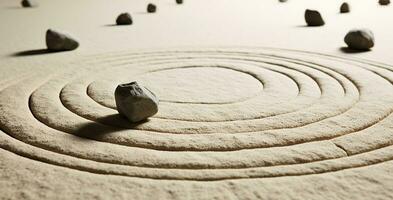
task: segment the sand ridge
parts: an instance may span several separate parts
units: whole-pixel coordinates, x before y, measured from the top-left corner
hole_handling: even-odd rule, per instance
[[[79,69],[77,77],[73,71],[51,77],[39,77],[27,78],[15,84],[8,85],[1,92],[0,104],[3,112],[1,128],[11,139],[21,141],[37,151],[42,151],[52,156],[43,156],[42,152],[28,157],[52,164],[85,171],[145,178],[177,180],[215,180],[245,178],[256,178],[324,173],[356,167],[361,167],[390,160],[390,137],[388,129],[393,102],[390,66],[301,52],[270,49],[251,50],[243,49],[208,50],[175,50],[171,53],[156,52],[116,54],[109,56],[109,61],[92,61],[101,63],[100,67]],[[145,123],[131,125],[110,106],[114,99],[103,93],[101,100],[106,103],[94,102],[95,91],[98,93],[115,79],[108,72],[108,68],[113,68],[115,78],[121,74],[138,79],[139,74],[166,68],[183,70],[182,66],[192,69],[216,70],[214,66],[219,66],[223,69],[242,68],[242,72],[262,80],[261,90],[257,95],[238,102],[209,104],[169,102],[162,102],[159,114]],[[94,89],[88,90],[91,84],[105,76],[105,80]],[[236,80],[238,74],[229,73],[221,79]],[[165,84],[165,81],[150,82],[146,80],[146,84]],[[170,86],[161,85],[162,90],[171,90]],[[381,152],[386,152],[380,158],[374,158]],[[256,113],[256,108],[266,108]],[[92,66],[81,62],[80,66]],[[206,112],[211,116],[199,116]]]

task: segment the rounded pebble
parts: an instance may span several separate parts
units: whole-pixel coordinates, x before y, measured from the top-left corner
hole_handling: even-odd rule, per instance
[[[379,4],[382,5],[389,5],[390,4],[390,0],[379,0]]]
[[[119,25],[131,25],[133,23],[131,15],[128,13],[122,13],[117,17],[116,22],[116,24]]]
[[[52,29],[48,29],[46,33],[46,43],[48,50],[53,51],[66,51],[73,50],[79,47],[79,45],[78,41],[69,35],[67,34],[61,33]]]
[[[139,122],[144,120],[154,115],[158,112],[158,105],[159,101],[155,94],[148,89],[140,85],[136,82],[130,82],[132,83],[122,84],[118,85],[115,91],[115,96],[116,106],[119,113],[120,114],[128,118],[132,122]]]
[[[147,12],[150,13],[155,13],[157,9],[156,6],[156,5],[149,3],[147,7]]]
[[[314,10],[310,10],[308,8],[305,12],[305,19],[308,26],[321,26],[325,24],[325,23],[321,15],[318,11]]]
[[[348,3],[346,2],[342,3],[342,4],[340,8],[340,13],[349,13],[350,11],[350,7]]]
[[[22,6],[28,8],[34,7],[38,6],[38,3],[33,0],[22,0],[21,3]]]
[[[347,47],[354,50],[360,50],[365,51],[363,50],[368,50],[374,46],[374,36],[371,30],[365,29],[353,29],[347,33],[344,39],[345,43],[349,46]]]

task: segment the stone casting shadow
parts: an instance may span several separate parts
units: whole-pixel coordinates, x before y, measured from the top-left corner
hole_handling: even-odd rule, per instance
[[[302,24],[304,25],[297,25],[294,27],[301,28],[320,28],[323,26],[310,26],[306,24]]]
[[[30,8],[25,8],[21,6],[9,6],[4,8],[9,9],[18,10],[27,9],[32,9]]]
[[[341,52],[350,54],[363,53],[371,51],[372,50],[357,50],[351,49],[347,47],[341,47],[340,50]]]
[[[103,138],[104,136],[117,132],[124,130],[133,129],[137,128],[140,125],[144,123],[148,122],[148,120],[142,121],[143,122],[133,123],[129,122],[127,119],[119,114],[113,114],[115,115],[111,115],[98,119],[97,121],[99,122],[91,122],[81,125],[78,129],[74,134],[75,135],[84,138],[99,140]]]
[[[107,24],[102,26],[109,27],[113,27],[120,26],[118,27],[124,26],[126,25],[123,25],[111,24]]]
[[[32,56],[48,54],[57,53],[60,51],[51,51],[47,49],[36,49],[32,50],[29,50],[18,52],[11,55],[15,57]]]

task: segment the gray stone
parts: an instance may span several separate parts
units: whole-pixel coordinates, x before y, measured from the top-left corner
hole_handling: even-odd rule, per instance
[[[350,11],[350,7],[348,3],[346,2],[342,3],[342,4],[340,8],[340,13],[349,13]]]
[[[131,25],[133,23],[131,15],[128,13],[122,13],[117,17],[116,22],[116,24],[119,25]]]
[[[38,6],[38,3],[33,0],[22,0],[21,4],[24,8],[25,7],[29,8]]]
[[[350,31],[349,31],[346,35],[344,39],[345,43],[347,44],[350,49],[357,50],[368,50],[374,46],[374,36],[371,30],[365,29],[355,29]]]
[[[79,44],[75,39],[68,35],[51,29],[48,29],[46,33],[46,43],[48,50],[55,51],[66,51],[73,50],[79,47]]]
[[[149,3],[147,7],[147,12],[150,13],[155,13],[157,9],[156,6],[156,5]]]
[[[325,24],[325,23],[321,15],[318,11],[314,10],[312,10],[306,9],[305,14],[305,19],[308,26],[321,26]]]
[[[158,107],[159,101],[155,94],[148,89],[140,85],[136,82],[130,82],[132,83],[122,84],[118,85],[115,91],[115,99],[118,112],[122,115],[126,117],[132,122],[139,122],[144,120],[154,115],[158,112]]]
[[[278,1],[282,3],[287,2],[287,0],[280,0]]]
[[[379,0],[379,4],[382,5],[386,5],[390,4],[390,0]]]
[[[183,4],[183,0],[176,0],[176,3],[179,4]]]

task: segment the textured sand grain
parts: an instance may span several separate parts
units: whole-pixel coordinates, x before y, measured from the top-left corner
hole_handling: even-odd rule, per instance
[[[382,9],[368,1],[354,4],[351,15],[338,15],[338,6],[332,3],[319,4],[308,1],[282,3],[253,1],[246,4],[242,1],[225,2],[187,1],[182,7],[168,1],[157,4],[161,11],[153,15],[144,15],[145,4],[123,1],[118,4],[101,1],[40,1],[40,8],[25,10],[14,7],[15,2],[7,0],[0,3],[1,38],[7,38],[0,49],[0,177],[0,198],[5,199],[365,199],[392,199],[393,174],[393,67],[386,63],[391,63],[389,37],[383,37],[391,30],[366,19],[363,23],[372,27],[377,36],[377,45],[373,51],[349,56],[340,50],[342,34],[350,22],[353,26],[361,11],[368,8],[372,15],[388,16],[389,6],[374,14],[371,10]],[[136,80],[152,89],[161,99],[159,113],[143,124],[131,124],[117,114],[113,94],[117,84]],[[42,49],[42,32],[49,26],[69,30],[80,37],[81,47],[74,52],[48,53]],[[324,5],[322,12],[326,13],[327,24],[319,30],[302,27],[302,10],[307,7]],[[129,5],[136,23],[128,27],[111,26],[118,12],[124,12],[124,5]],[[196,17],[193,10],[203,8],[208,3],[218,10],[210,15]],[[286,11],[289,20],[274,20],[268,15]],[[29,19],[29,32],[25,31],[26,25],[23,19]],[[44,21],[55,13],[59,17]],[[260,12],[264,5],[267,12]],[[257,47],[273,46],[278,48]]]

